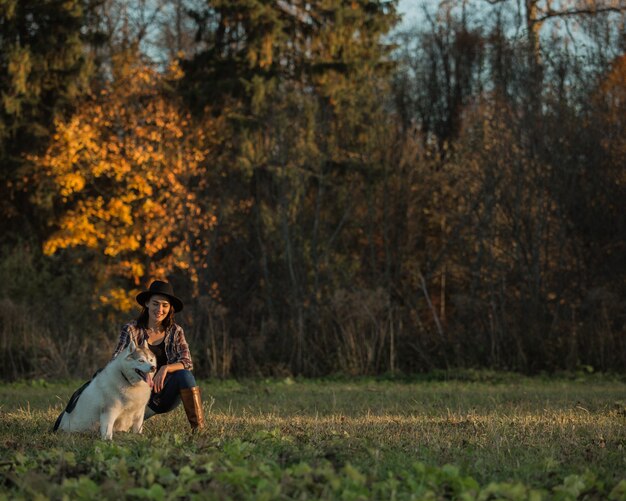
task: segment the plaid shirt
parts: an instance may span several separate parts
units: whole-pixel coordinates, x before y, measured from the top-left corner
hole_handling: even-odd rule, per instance
[[[192,370],[193,366],[188,345],[184,335],[183,329],[177,324],[172,324],[166,331],[164,340],[167,359],[167,364],[182,363],[185,369]],[[112,359],[116,358],[119,354],[129,343],[131,339],[137,344],[141,344],[144,340],[148,340],[147,329],[137,326],[136,320],[123,325],[118,344],[113,353]]]

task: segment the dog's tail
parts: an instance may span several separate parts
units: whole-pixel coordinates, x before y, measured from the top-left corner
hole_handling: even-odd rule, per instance
[[[57,432],[62,420],[63,415],[65,412],[65,410],[61,412],[56,420],[56,421],[52,430],[52,432]]]

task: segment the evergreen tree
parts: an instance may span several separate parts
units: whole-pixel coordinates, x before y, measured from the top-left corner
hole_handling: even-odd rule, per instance
[[[250,209],[241,220],[232,219],[226,233],[239,236],[223,244],[217,255],[223,260],[206,281],[224,284],[222,291],[225,302],[237,313],[248,310],[255,322],[240,335],[279,335],[270,355],[288,361],[295,372],[308,371],[307,357],[315,356],[310,348],[322,346],[321,340],[307,340],[303,332],[314,330],[320,316],[315,306],[338,288],[356,279],[356,273],[362,266],[371,280],[377,266],[377,236],[373,221],[374,203],[372,186],[382,180],[381,130],[385,122],[384,101],[392,47],[384,38],[396,21],[395,2],[380,0],[327,0],[321,1],[213,0],[203,12],[194,12],[207,50],[182,65],[187,76],[183,90],[191,107],[202,110],[206,105],[227,115],[234,130],[227,163],[223,168],[229,181],[219,188],[226,198],[249,201]],[[347,221],[361,229],[344,233]],[[367,253],[353,251],[365,241]]]
[[[0,5],[0,195],[4,231],[11,228],[23,228],[25,222],[33,222],[33,215],[24,190],[28,180],[21,171],[24,161],[22,156],[26,153],[32,153],[43,147],[51,135],[51,128],[54,118],[71,110],[88,87],[91,66],[85,52],[81,32],[92,2],[85,0],[1,0]]]

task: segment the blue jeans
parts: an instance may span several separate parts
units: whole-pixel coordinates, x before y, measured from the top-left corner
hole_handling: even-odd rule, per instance
[[[187,370],[180,370],[166,375],[164,386],[160,392],[156,393],[153,391],[147,406],[156,414],[166,413],[174,409],[180,402],[180,390],[197,386],[196,381],[191,371]]]

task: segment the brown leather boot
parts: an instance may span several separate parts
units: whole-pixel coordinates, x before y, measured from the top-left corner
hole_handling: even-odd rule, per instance
[[[204,417],[200,392],[200,388],[197,386],[191,388],[181,389],[180,394],[182,403],[189,422],[193,431],[204,429]]]

